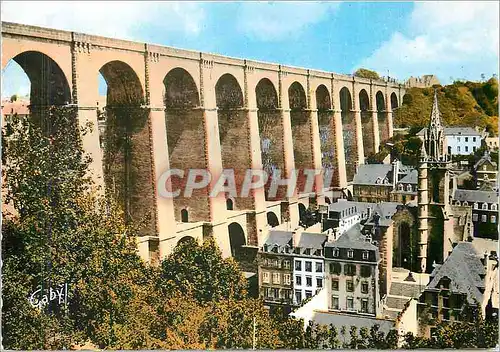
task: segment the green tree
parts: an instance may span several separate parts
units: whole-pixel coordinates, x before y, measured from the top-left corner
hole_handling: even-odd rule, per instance
[[[203,303],[215,300],[232,298],[237,299],[243,299],[247,293],[246,289],[247,283],[236,262],[231,258],[224,259],[214,240],[210,238],[201,245],[197,244],[195,240],[189,239],[179,244],[171,255],[164,260],[161,265],[161,280],[160,284],[161,288],[164,292],[169,292],[173,287],[183,292],[190,292],[198,302]]]
[[[143,284],[146,269],[137,255],[133,228],[125,226],[122,213],[116,205],[96,194],[87,170],[90,159],[84,154],[80,137],[87,129],[79,130],[75,109],[52,107],[46,111],[43,120],[38,115],[27,118],[14,117],[3,134],[5,183],[7,191],[5,201],[14,209],[10,213],[4,212],[2,251],[4,263],[3,309],[4,315],[3,323],[4,344],[7,348],[36,349],[58,349],[89,340],[100,347],[113,346],[116,340],[115,327],[126,322],[125,309],[134,297],[136,288]],[[67,305],[51,300],[41,309],[32,307],[28,301],[30,294],[40,287],[40,298],[51,288],[65,283],[69,286]]]
[[[355,71],[354,76],[364,78],[376,80],[379,80],[380,78],[380,77],[377,72],[367,69],[363,68],[359,68],[359,69]]]

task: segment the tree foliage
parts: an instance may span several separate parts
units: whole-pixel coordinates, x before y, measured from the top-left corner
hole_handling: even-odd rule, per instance
[[[493,77],[485,82],[465,82],[457,81],[452,84],[445,86],[438,86],[430,88],[411,88],[407,90],[403,100],[403,104],[398,108],[394,114],[394,125],[401,127],[418,127],[422,128],[427,126],[432,107],[434,93],[434,89],[437,89],[440,110],[443,118],[443,123],[447,126],[468,126],[485,128],[492,135],[498,134],[498,80]]]
[[[354,76],[362,78],[372,79],[375,80],[379,80],[380,78],[380,77],[376,71],[375,73],[375,71],[363,68],[359,68],[359,69],[355,71]]]

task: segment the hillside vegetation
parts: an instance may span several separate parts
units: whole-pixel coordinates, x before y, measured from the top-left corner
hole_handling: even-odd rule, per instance
[[[394,125],[398,127],[424,127],[428,124],[433,102],[434,89],[437,89],[439,107],[445,126],[465,126],[485,128],[492,135],[498,133],[498,82],[497,78],[493,77],[485,82],[468,82],[457,81],[452,84],[444,86],[435,86],[431,88],[411,88],[407,90],[403,100],[403,104],[394,115]]]

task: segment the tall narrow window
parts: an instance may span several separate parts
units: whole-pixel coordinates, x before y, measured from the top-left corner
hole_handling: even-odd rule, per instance
[[[187,222],[185,223],[189,222],[189,217],[188,210],[186,209],[182,209],[181,212],[181,221],[183,222]]]

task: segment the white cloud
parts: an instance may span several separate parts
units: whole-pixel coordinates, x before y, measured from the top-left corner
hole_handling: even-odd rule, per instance
[[[239,30],[247,35],[251,36],[263,41],[274,41],[296,35],[305,28],[315,23],[320,22],[328,17],[331,13],[336,11],[340,4],[339,2],[242,2],[237,15],[237,22],[239,26]]]
[[[450,78],[479,79],[483,72],[487,77],[497,72],[498,68],[499,26],[499,2],[420,2],[415,4],[408,26],[408,36],[397,32],[357,66],[371,68],[386,76],[389,69],[389,74],[403,80],[411,75],[416,76],[424,74],[436,74],[443,83],[448,83]]]
[[[172,32],[180,32],[187,35],[196,35],[200,33],[205,15],[204,9],[200,4],[191,2],[187,3],[172,2],[128,1],[118,2],[109,1],[2,1],[1,16],[3,21],[14,22],[67,30],[131,40],[145,40],[139,37],[140,25],[151,25],[157,30]]]

